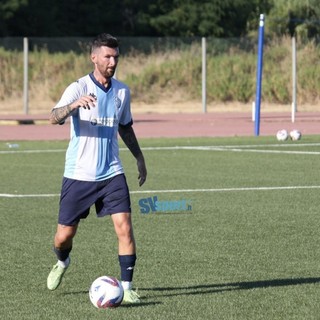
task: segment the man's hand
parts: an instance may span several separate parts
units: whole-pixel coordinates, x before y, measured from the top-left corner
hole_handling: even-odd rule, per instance
[[[89,94],[91,95],[86,95],[81,97],[77,100],[73,102],[70,106],[72,110],[83,107],[85,109],[91,110],[90,109],[91,107],[95,107],[95,103],[97,99],[94,94]]]
[[[141,154],[137,159],[137,164],[139,176],[138,174],[139,183],[139,186],[142,186],[146,180],[147,175],[147,171],[143,155]]]
[[[74,110],[82,107],[90,110],[90,107],[95,107],[95,103],[97,99],[94,94],[89,94],[91,95],[86,95],[81,97],[77,100],[70,104],[63,107],[55,108],[51,111],[50,117],[49,121],[53,124],[63,124],[68,117],[70,116],[73,111]]]

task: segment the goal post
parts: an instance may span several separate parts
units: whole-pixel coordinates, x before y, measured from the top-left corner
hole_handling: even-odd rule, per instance
[[[258,41],[257,63],[256,82],[256,93],[255,100],[252,104],[252,120],[254,123],[254,131],[256,136],[259,136],[260,132],[260,120],[261,98],[262,85],[263,61],[263,57],[264,35],[264,29],[265,21],[264,14],[260,14],[259,26]],[[297,66],[296,37],[294,34],[292,37],[292,93],[291,116],[291,120],[293,124],[295,121],[295,117],[297,110]]]
[[[264,33],[264,14],[260,14],[259,28],[258,45],[257,71],[256,78],[256,89],[255,110],[255,135],[259,137],[260,131],[260,115],[261,95],[262,81],[263,59],[263,55]]]

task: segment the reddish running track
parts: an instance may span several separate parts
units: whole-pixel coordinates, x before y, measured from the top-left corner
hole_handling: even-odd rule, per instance
[[[138,138],[183,137],[212,137],[255,136],[255,125],[252,119],[252,115],[247,113],[204,113],[199,114],[138,114],[134,115],[134,129]],[[38,140],[65,140],[69,139],[70,127],[68,123],[64,125],[50,125],[45,115],[31,115],[3,116],[0,116],[0,141],[7,141]],[[289,131],[293,129],[298,129],[304,135],[312,135],[320,133],[320,113],[311,112],[301,113],[296,114],[295,123],[291,122],[291,114],[287,113],[271,113],[261,114],[259,136],[275,135],[278,130],[285,129]]]

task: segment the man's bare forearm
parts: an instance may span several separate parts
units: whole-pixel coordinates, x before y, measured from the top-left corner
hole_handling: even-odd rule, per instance
[[[49,120],[51,124],[61,124],[69,117],[72,112],[72,107],[71,109],[70,105],[65,106],[60,108],[55,108],[51,111]]]

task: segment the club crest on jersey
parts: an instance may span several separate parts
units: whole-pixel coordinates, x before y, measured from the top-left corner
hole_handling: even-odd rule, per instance
[[[114,100],[116,108],[119,109],[121,105],[121,101],[120,98],[116,97],[114,98],[115,102]]]

